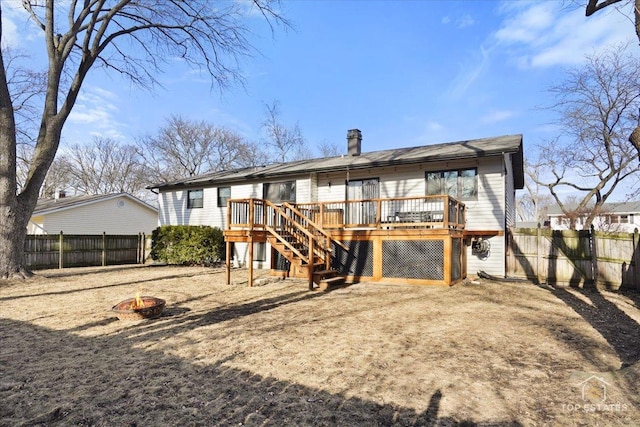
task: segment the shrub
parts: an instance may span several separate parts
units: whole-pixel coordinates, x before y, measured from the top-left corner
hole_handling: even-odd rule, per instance
[[[154,260],[170,264],[187,265],[209,265],[224,258],[225,254],[224,236],[221,230],[217,227],[203,226],[176,225],[178,226],[162,226],[155,229],[152,234],[152,243],[151,256]]]

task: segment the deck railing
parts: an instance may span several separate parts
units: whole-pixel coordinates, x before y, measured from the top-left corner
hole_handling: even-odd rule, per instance
[[[360,200],[290,204],[289,207],[294,209],[322,229],[338,229],[361,228],[386,229],[416,227],[450,229],[464,229],[466,221],[464,204],[449,196],[432,196],[368,199]],[[229,199],[228,224],[229,229],[238,228],[263,229],[267,226],[275,227],[278,216],[273,214],[265,201],[260,199]]]

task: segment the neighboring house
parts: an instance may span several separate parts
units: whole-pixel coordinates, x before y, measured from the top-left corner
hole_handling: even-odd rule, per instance
[[[518,228],[537,228],[538,226],[542,226],[545,224],[535,221],[517,221],[515,227]]]
[[[360,131],[355,129],[348,132],[348,154],[344,155],[217,172],[149,186],[159,194],[159,225],[191,224],[216,226],[223,229],[235,263],[258,267],[280,270],[292,267],[291,252],[297,253],[297,245],[304,245],[308,233],[331,238],[331,259],[321,259],[347,276],[356,279],[394,281],[420,284],[455,283],[466,277],[467,270],[474,274],[480,270],[496,275],[505,275],[505,230],[515,224],[515,191],[524,186],[522,135],[516,135],[362,153]],[[298,232],[302,239],[292,244],[278,231],[287,228]],[[323,250],[321,240],[310,246],[319,253]],[[302,248],[298,255],[304,257],[309,248]]]
[[[31,234],[57,234],[61,232],[68,234],[134,234],[142,233],[149,234],[158,226],[158,209],[127,193],[120,193],[104,195],[86,195],[65,197],[63,192],[59,192],[54,199],[39,200],[28,225],[27,232]]]
[[[631,202],[603,203],[599,213],[595,218],[592,224],[595,230],[617,232],[626,232],[633,233],[636,228],[640,229],[640,201],[635,201]],[[559,206],[555,205],[548,208],[549,226],[553,229],[565,230],[570,228],[570,220],[562,211]],[[583,213],[576,213],[575,229],[582,230],[591,208]],[[565,208],[575,211],[576,205],[570,205]]]

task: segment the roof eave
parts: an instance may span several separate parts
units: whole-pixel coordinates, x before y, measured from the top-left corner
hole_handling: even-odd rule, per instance
[[[225,185],[254,180],[269,178],[287,177],[312,173],[327,173],[348,170],[353,171],[381,167],[400,166],[416,164],[468,159],[477,157],[478,156],[464,154],[464,155],[432,156],[406,160],[373,161],[368,163],[358,164],[347,164],[339,166],[316,168],[306,168],[298,170],[274,173],[264,172],[245,176],[233,179],[207,180],[188,182],[180,182],[157,184],[146,187],[146,189],[157,189],[161,191],[165,191],[178,188],[198,188],[208,185]],[[498,156],[507,153],[520,153],[520,155],[515,157],[520,159],[519,166],[520,171],[523,171],[522,150],[498,150],[485,152],[483,156]],[[522,173],[522,178],[516,181],[516,188],[520,189],[524,188],[524,178]],[[518,173],[513,174],[518,178]],[[516,163],[513,168],[517,168]]]

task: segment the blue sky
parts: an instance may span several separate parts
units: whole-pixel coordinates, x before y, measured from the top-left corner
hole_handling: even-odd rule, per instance
[[[552,102],[546,89],[563,78],[563,69],[582,63],[585,56],[613,43],[630,42],[638,52],[629,3],[619,11],[611,7],[587,19],[583,7],[569,7],[565,1],[284,1],[285,15],[293,22],[295,29],[276,29],[274,36],[257,17],[249,21],[254,34],[250,39],[259,53],[242,61],[245,86],[234,86],[222,93],[210,87],[210,81],[174,60],[158,78],[163,85],[152,93],[130,85],[118,76],[106,76],[100,72],[92,73],[65,129],[63,145],[85,141],[98,134],[129,142],[141,134],[155,133],[169,115],[178,114],[190,119],[204,120],[233,129],[250,139],[259,140],[265,102],[279,101],[284,123],[298,123],[310,147],[327,141],[346,149],[346,129],[359,128],[363,134],[363,151],[369,151],[520,133],[524,134],[525,154],[554,135],[553,116],[538,108]],[[36,30],[25,25],[26,18],[17,1],[3,0],[3,27],[5,40],[14,46],[32,52],[36,64],[44,55],[44,45]]]

